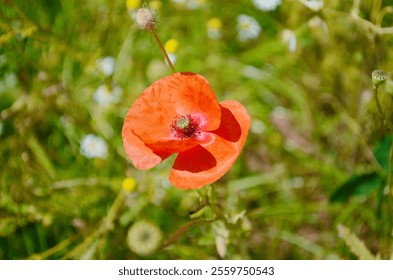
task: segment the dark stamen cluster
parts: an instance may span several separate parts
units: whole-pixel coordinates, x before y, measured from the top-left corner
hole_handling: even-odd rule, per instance
[[[194,118],[189,114],[185,115],[177,115],[174,119],[174,120],[170,126],[170,128],[175,137],[182,139],[190,138],[199,135],[200,131],[200,126]]]

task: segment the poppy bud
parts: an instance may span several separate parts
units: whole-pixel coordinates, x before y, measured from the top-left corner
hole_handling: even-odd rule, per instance
[[[155,22],[154,12],[150,9],[146,8],[142,8],[138,10],[136,16],[136,21],[138,25],[141,29],[147,30],[151,30],[155,28],[156,25]]]
[[[374,87],[380,87],[378,86],[385,82],[386,78],[386,75],[384,71],[380,70],[374,70],[372,73],[372,80]]]

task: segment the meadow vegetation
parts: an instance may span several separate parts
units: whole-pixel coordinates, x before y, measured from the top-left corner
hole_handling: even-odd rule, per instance
[[[271,1],[272,7],[262,7],[260,1],[172,0],[152,1],[66,0],[2,0],[0,7],[0,259],[354,259],[393,259],[393,210],[391,137],[393,124],[393,98],[388,87],[393,69],[393,0],[337,0],[323,1],[293,0]],[[143,171],[134,168],[125,154],[121,134],[125,115],[140,93],[155,81],[172,73],[150,33],[137,28],[134,14],[141,5],[155,9],[157,14],[157,31],[178,72],[188,71],[201,74],[208,80],[219,101],[231,99],[241,102],[251,115],[252,125],[242,153],[227,174],[215,183],[195,190],[183,190],[172,187],[167,177],[175,158],[170,158],[151,170]],[[386,82],[376,87],[372,83],[372,72],[381,68],[386,74]]]

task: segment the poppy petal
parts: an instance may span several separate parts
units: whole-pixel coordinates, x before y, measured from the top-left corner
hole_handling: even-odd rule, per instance
[[[220,124],[221,108],[215,94],[211,88],[207,80],[203,77],[201,75],[189,72],[172,75],[168,85],[168,90],[173,94],[174,100],[174,104],[176,107],[176,113],[182,115],[190,114],[193,115],[203,115],[205,118],[204,131],[209,131],[218,128]]]
[[[123,146],[127,155],[133,164],[136,168],[144,170],[149,169],[157,165],[166,158],[172,154],[170,153],[161,153],[155,152],[144,144],[137,136],[133,134],[129,126],[130,122],[125,121],[122,131]]]
[[[197,74],[191,73],[176,73],[170,76],[160,79],[154,83],[144,91],[134,103],[128,113],[126,121],[132,121],[130,125],[132,132],[142,140],[146,144],[154,144],[163,141],[167,141],[166,146],[179,140],[172,136],[170,127],[176,117],[180,115],[197,114],[203,118],[202,131],[208,131],[213,130],[218,128],[220,123],[221,108],[214,93],[205,78]]]
[[[223,176],[233,164],[239,155],[245,142],[250,127],[251,121],[246,109],[242,104],[236,101],[229,100],[221,103],[222,108],[221,123],[220,127],[211,133],[213,140],[195,147],[185,152],[179,154],[170,173],[170,181],[175,187],[183,189],[195,189],[214,182]]]

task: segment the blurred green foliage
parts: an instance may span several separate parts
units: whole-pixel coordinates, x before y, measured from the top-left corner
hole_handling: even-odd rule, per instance
[[[254,121],[244,151],[230,171],[214,185],[190,192],[172,188],[167,180],[172,160],[148,171],[138,171],[128,161],[123,150],[121,132],[124,115],[143,89],[170,72],[149,33],[138,30],[134,23],[132,5],[128,10],[125,1],[89,0],[2,0],[0,6],[0,259],[146,259],[296,259],[357,258],[356,251],[386,259],[392,255],[392,213],[383,178],[376,175],[385,170],[390,146],[383,143],[388,130],[376,107],[372,92],[371,73],[375,68],[392,72],[393,50],[393,17],[391,0],[355,1],[326,0],[321,10],[308,9],[301,1],[285,0],[273,11],[260,11],[249,1],[227,1],[223,9],[221,0],[196,1],[197,5],[191,9],[177,1],[145,1],[158,9],[158,35],[164,42],[171,38],[178,40],[175,70],[198,72],[208,79],[219,100],[234,99],[244,103]],[[130,249],[127,243],[127,231],[140,220],[162,232],[161,248],[148,255]],[[89,158],[81,154],[81,141],[88,134],[98,135],[107,142],[107,158]],[[256,19],[262,30],[257,39],[238,41],[237,17],[242,13]],[[99,85],[118,86],[124,91],[120,102],[102,105],[93,98]],[[117,59],[113,75],[105,75],[97,70],[97,60],[109,56]],[[213,17],[222,22],[220,39],[209,38],[207,24]],[[137,180],[136,191],[121,187],[127,176]],[[295,49],[289,49],[285,34],[290,34],[296,43]],[[385,96],[382,105],[391,116],[390,97]],[[152,237],[147,226],[141,234],[141,242]]]

